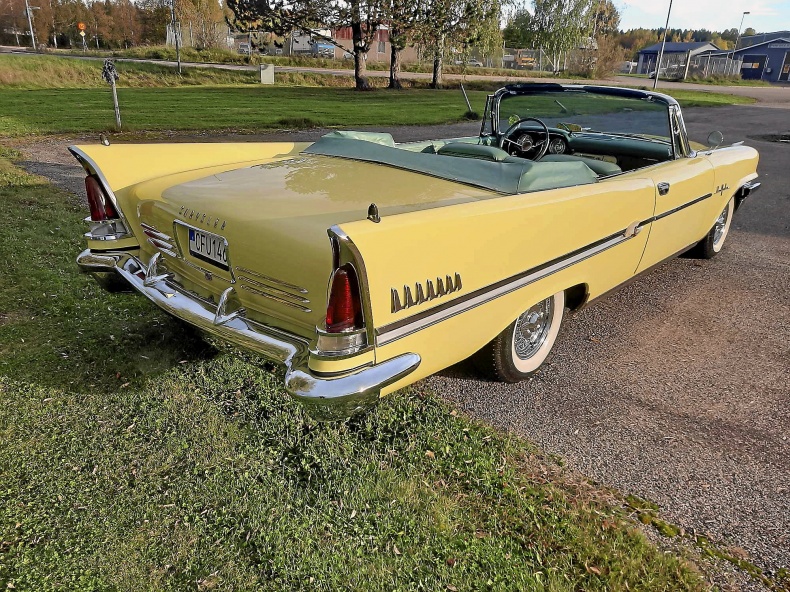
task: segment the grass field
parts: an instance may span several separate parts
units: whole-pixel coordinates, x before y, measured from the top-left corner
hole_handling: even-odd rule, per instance
[[[718,76],[704,77],[690,76],[685,80],[678,80],[672,82],[682,82],[707,85],[712,86],[735,86],[758,87],[770,87],[772,83],[758,80],[745,80],[737,76]],[[619,76],[625,76],[634,78],[636,80],[642,80],[651,85],[653,81],[645,74],[619,74]]]
[[[361,93],[352,90],[350,78],[311,74],[278,75],[279,84],[271,87],[254,84],[254,73],[204,69],[185,69],[182,78],[172,69],[159,65],[118,63],[121,76],[118,93],[124,130],[221,130],[252,131],[264,129],[321,126],[418,125],[449,123],[463,120],[467,108],[459,90],[408,89],[401,91],[379,90]],[[36,134],[108,131],[115,126],[110,88],[100,78],[101,62],[49,57],[0,56],[0,135],[19,136]],[[751,103],[752,99],[730,95],[692,91],[670,91],[685,106],[712,106],[737,103]],[[488,90],[498,87],[501,82],[470,83],[469,97],[474,110],[482,112]]]
[[[294,66],[335,69],[353,69],[353,59],[333,59],[308,56],[274,56],[254,54],[250,57],[232,51],[217,49],[207,49],[181,48],[181,58],[183,62],[236,64],[267,63],[284,66]],[[176,61],[176,53],[174,47],[162,46],[148,46],[108,51],[98,51],[90,50],[87,55]],[[482,67],[445,63],[442,70],[448,74],[474,74],[511,77],[552,77],[553,73],[530,70],[520,70]],[[402,72],[410,72],[432,73],[433,63],[402,63]],[[369,61],[366,69],[373,71],[389,71],[389,63]],[[68,53],[83,55],[81,51],[73,50]]]
[[[394,395],[367,416],[347,423],[316,424],[283,392],[281,375],[218,350],[183,325],[157,311],[141,297],[106,294],[76,270],[73,257],[80,249],[85,209],[77,199],[10,165],[7,151],[0,151],[0,241],[5,268],[0,290],[0,568],[0,589],[50,590],[691,590],[704,588],[701,577],[684,562],[651,546],[624,514],[615,495],[563,476],[560,467],[521,441],[466,419],[421,387]]]

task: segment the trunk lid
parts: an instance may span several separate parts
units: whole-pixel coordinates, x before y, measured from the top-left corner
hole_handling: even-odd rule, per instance
[[[207,175],[202,171],[165,176],[130,187],[125,201],[136,210],[140,228],[135,228],[147,252],[162,251],[164,264],[183,283],[202,297],[216,300],[229,285],[235,286],[241,304],[264,322],[310,337],[325,315],[327,285],[333,266],[331,247],[327,232],[331,226],[364,219],[371,203],[377,203],[384,225],[393,214],[491,197],[491,192],[386,166],[316,155],[301,156]],[[190,234],[204,241],[226,241],[227,266],[218,265],[190,249]],[[150,238],[158,233],[167,238]]]

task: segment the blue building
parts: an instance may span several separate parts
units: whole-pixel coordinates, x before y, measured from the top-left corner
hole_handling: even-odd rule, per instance
[[[746,37],[746,42],[739,49],[732,51],[711,53],[711,58],[718,57],[731,56],[736,61],[741,61],[740,75],[743,79],[760,80],[771,82],[781,82],[786,83],[790,82],[790,32],[786,32],[781,32],[774,37],[771,33],[755,37],[763,37],[768,39],[755,43],[750,43],[750,39]],[[785,36],[778,36],[785,33]]]

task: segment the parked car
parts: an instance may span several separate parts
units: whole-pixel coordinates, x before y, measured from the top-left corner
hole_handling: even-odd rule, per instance
[[[489,97],[479,136],[399,144],[387,133],[334,131],[315,143],[134,144],[74,146],[69,149],[83,166],[90,213],[87,247],[76,262],[108,289],[126,288],[141,293],[164,311],[213,335],[285,365],[285,389],[319,419],[341,418],[368,408],[383,396],[471,356],[483,372],[511,383],[530,377],[548,361],[568,309],[575,311],[684,250],[706,259],[722,251],[735,211],[756,187],[758,152],[742,144],[722,148],[714,133],[709,148],[689,141],[678,102],[663,94],[621,88],[548,84],[521,84],[504,87]]]
[[[238,49],[238,53],[244,55],[250,55],[251,53],[251,47],[249,43],[243,42],[245,43],[239,43]]]

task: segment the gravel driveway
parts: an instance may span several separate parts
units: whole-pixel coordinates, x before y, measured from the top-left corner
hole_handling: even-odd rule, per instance
[[[688,109],[685,114],[693,138],[701,140],[713,129],[722,129],[728,142],[743,140],[761,151],[760,173],[763,186],[737,214],[724,251],[713,261],[673,260],[609,297],[574,315],[566,324],[552,365],[530,383],[506,385],[481,380],[467,364],[460,364],[428,379],[428,383],[475,417],[533,440],[548,452],[563,456],[570,467],[599,482],[656,501],[667,519],[746,553],[755,564],[770,570],[790,566],[790,300],[790,145],[754,140],[749,136],[790,131],[790,110],[735,106],[712,109]],[[72,138],[25,145],[26,167],[72,190],[82,192],[82,173],[63,148]],[[400,141],[475,134],[480,124],[388,129]],[[243,136],[237,140],[313,140],[324,130]],[[233,138],[197,136],[185,139],[205,141]]]

